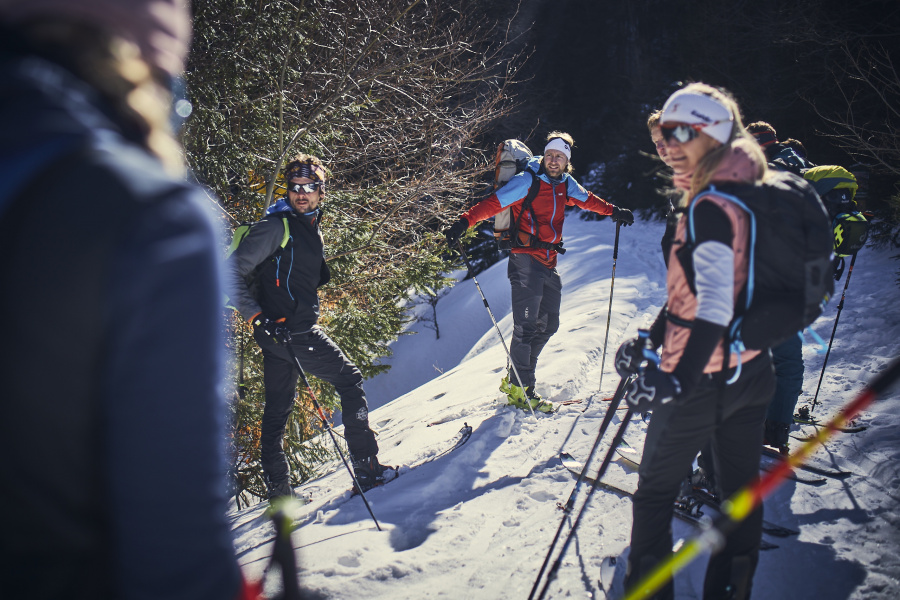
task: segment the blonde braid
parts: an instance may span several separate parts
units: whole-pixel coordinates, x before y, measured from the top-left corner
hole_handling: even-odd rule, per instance
[[[143,145],[161,161],[166,171],[175,176],[182,176],[185,172],[183,151],[172,133],[169,117],[171,94],[142,57],[138,46],[134,43],[86,24],[62,20],[49,19],[31,22],[23,32],[25,36],[73,71],[107,100],[122,124],[141,135]]]

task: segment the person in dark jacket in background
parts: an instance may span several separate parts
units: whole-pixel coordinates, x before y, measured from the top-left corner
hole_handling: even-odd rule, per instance
[[[799,334],[788,339],[771,349],[776,376],[776,387],[767,414],[763,444],[777,449],[784,454],[788,453],[789,434],[793,423],[794,410],[802,391],[804,372],[805,368],[802,355],[803,337]],[[802,169],[808,168],[811,164],[807,159],[805,148],[795,140],[791,142],[779,142],[775,128],[765,121],[757,121],[747,126],[748,131],[763,149],[771,169],[791,172],[800,177]]]
[[[508,275],[511,285],[513,322],[514,326],[509,351],[514,370],[502,379],[500,389],[507,394],[509,404],[525,410],[531,409],[547,413],[556,410],[552,403],[543,400],[536,390],[535,370],[540,353],[559,326],[562,284],[556,268],[558,254],[566,251],[562,249],[562,233],[566,206],[574,206],[603,215],[610,215],[612,219],[625,225],[633,224],[634,218],[630,210],[615,206],[589,192],[572,177],[571,152],[574,141],[568,133],[552,132],[548,134],[543,156],[532,157],[524,171],[517,174],[501,188],[472,207],[445,231],[448,244],[453,249],[468,228],[511,207],[511,221],[520,223],[517,239],[513,243],[508,265]],[[522,208],[532,184],[540,186],[528,211]],[[516,381],[516,373],[522,382]]]
[[[298,359],[305,371],[333,385],[341,399],[344,428],[355,476],[364,491],[397,476],[396,468],[379,464],[377,442],[369,425],[367,404],[360,371],[317,324],[319,313],[318,288],[328,282],[331,276],[324,257],[324,244],[319,229],[321,213],[319,205],[325,194],[326,172],[319,158],[301,153],[286,166],[287,196],[271,207],[263,220],[252,228],[228,260],[229,296],[235,307],[254,328],[254,336],[262,351],[264,360],[265,405],[261,432],[261,460],[270,498],[292,495],[289,468],[283,449],[284,429],[293,407],[299,375],[294,356]],[[293,355],[285,347],[282,327],[289,331]],[[290,234],[287,244],[282,248],[286,223]]]
[[[14,598],[217,600],[258,597],[242,578],[227,521],[223,331],[217,236],[204,192],[185,182],[180,150],[169,130],[168,81],[181,70],[189,39],[190,21],[185,3],[175,0],[0,0],[0,257],[5,283],[0,308],[9,318],[4,327],[5,358],[0,363],[0,409],[6,426],[0,440],[0,513],[9,516],[0,540],[0,596]]]
[[[747,130],[756,140],[764,152],[770,168],[793,173],[800,176],[804,170],[814,166],[809,160],[804,146],[797,140],[790,138],[781,143],[778,139],[774,126],[764,121],[757,121],[747,126]]]

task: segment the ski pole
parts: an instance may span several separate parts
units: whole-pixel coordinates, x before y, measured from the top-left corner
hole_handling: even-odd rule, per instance
[[[297,578],[298,570],[291,537],[293,520],[288,513],[291,507],[291,503],[297,503],[296,499],[281,498],[267,512],[275,531],[275,536],[271,560],[264,571],[263,580],[272,565],[277,565],[281,572],[284,590],[279,600],[301,600],[301,595]]]
[[[728,534],[770,495],[787,477],[790,472],[803,463],[818,448],[876,399],[900,379],[900,359],[896,359],[871,382],[829,422],[813,437],[770,471],[756,478],[721,504],[721,514],[714,521],[711,527],[681,546],[679,550],[657,564],[652,571],[626,592],[625,600],[640,600],[650,597],[675,575],[701,554],[708,551],[714,552],[720,548]]]
[[[583,504],[565,539],[559,555],[548,572],[546,580],[537,600],[543,600],[551,583],[555,579],[564,557],[585,512],[591,497],[597,488],[611,461],[616,449],[620,444],[631,419],[633,412],[629,407],[611,443],[610,447],[590,488]]]
[[[380,525],[353,471],[340,448],[332,428],[324,414],[318,401],[310,385],[303,368],[291,344],[292,338],[290,333],[287,327],[281,326],[278,331],[297,367],[300,377],[310,396],[317,413],[317,415],[328,432],[337,451],[344,465],[347,469],[353,481],[355,487],[362,498],[366,508],[375,523],[377,529],[381,531]]]
[[[480,295],[484,305],[491,319],[506,353],[509,364],[511,367],[518,385],[524,392],[525,388],[519,375],[506,344],[501,331],[487,300],[475,276],[467,257],[466,252],[461,240],[458,243],[460,252],[466,265],[468,271]],[[534,410],[529,399],[526,396],[526,402],[532,415],[535,416]]]
[[[852,256],[844,286],[839,304],[837,308],[837,312],[827,351],[823,363],[822,371],[821,371],[813,401],[810,410],[811,413],[815,408],[817,403],[817,398],[824,375],[834,338],[839,319],[844,305],[845,296],[853,270],[858,253],[857,251]]]
[[[574,487],[563,507],[564,515],[552,540],[536,578],[528,598],[529,600],[533,598],[564,526],[567,517],[574,506],[575,499],[585,478],[591,461],[621,401],[630,378],[622,378],[602,422],[592,448],[577,479]]]
[[[602,356],[600,378],[600,382],[598,388],[598,393],[602,393],[602,385],[607,347],[608,337],[610,327],[612,303],[613,303],[613,293],[617,259],[621,221],[617,221],[616,224],[615,238],[613,252],[613,261],[610,293],[607,323]],[[589,400],[585,410],[589,407],[591,400]]]

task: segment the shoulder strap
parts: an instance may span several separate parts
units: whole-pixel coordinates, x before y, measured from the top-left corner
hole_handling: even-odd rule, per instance
[[[755,251],[757,232],[757,225],[755,213],[737,196],[723,191],[710,184],[710,187],[702,191],[693,199],[686,212],[686,233],[685,248],[691,253],[696,243],[696,235],[694,229],[694,209],[699,201],[709,196],[713,195],[726,200],[739,207],[747,213],[749,219],[750,231],[748,242],[748,273],[747,282],[742,291],[743,295],[743,311],[750,307],[753,297],[755,284],[754,279],[756,262]],[[685,267],[686,276],[689,278],[691,289],[695,292],[692,276]],[[735,299],[736,303],[741,302],[741,297]],[[694,268],[691,262],[690,269]]]
[[[538,193],[540,188],[540,181],[537,175],[529,169],[525,170],[531,175],[532,181],[524,200],[523,198],[522,208],[515,222],[510,230],[510,236],[513,241],[517,240],[523,213],[527,210],[531,213],[532,220],[537,228],[537,222],[532,208],[532,204]]]
[[[281,219],[282,218],[284,230],[282,240],[280,246],[282,249],[286,247],[287,244],[290,239],[290,231],[289,226],[288,219],[287,215],[282,215]]]
[[[229,258],[243,241],[252,227],[259,223],[259,221],[255,222],[243,222],[235,229],[231,243],[226,251],[225,259]],[[279,245],[280,249],[284,249],[287,245],[290,239],[290,232],[288,218],[285,214],[281,216],[283,224],[283,233],[281,241]]]

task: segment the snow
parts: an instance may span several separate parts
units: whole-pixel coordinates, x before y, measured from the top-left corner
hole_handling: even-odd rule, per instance
[[[590,452],[610,396],[619,380],[611,364],[617,345],[651,323],[665,299],[664,267],[659,246],[663,224],[642,222],[622,229],[610,312],[614,227],[610,221],[581,221],[571,214],[566,223],[567,254],[558,261],[563,291],[560,331],[548,342],[538,366],[538,391],[552,401],[583,399],[551,415],[533,415],[505,406],[497,387],[507,364],[504,349],[472,279],[457,284],[438,304],[441,339],[420,323],[393,345],[392,370],[366,383],[382,463],[402,465],[400,479],[366,494],[383,531],[377,530],[360,497],[349,497],[350,477],[340,462],[329,466],[327,476],[296,489],[311,502],[297,511],[293,540],[302,590],[309,598],[526,598],[564,514],[556,505],[569,499],[576,479],[557,458],[562,449],[582,461]],[[853,473],[847,480],[828,479],[820,488],[788,481],[764,502],[766,519],[801,531],[795,538],[763,537],[781,547],[761,553],[752,598],[889,599],[900,597],[900,397],[896,387],[856,419],[869,428],[860,433],[838,435],[815,455]],[[897,266],[889,251],[864,248],[857,259],[814,414],[825,420],[851,399],[898,354],[900,343],[900,292],[894,280]],[[605,598],[598,581],[604,556],[627,556],[631,526],[631,500],[599,489],[594,494],[546,597]],[[261,578],[271,553],[273,529],[263,514],[265,504],[229,513],[240,563],[249,579]],[[505,260],[477,277],[508,345],[512,328]],[[804,347],[805,381],[798,406],[811,402],[825,357],[809,339]],[[675,578],[678,598],[701,598],[706,557],[701,557]],[[845,279],[840,281],[827,311],[812,327],[826,342],[830,337]],[[409,471],[407,467],[445,450],[465,422],[475,429],[469,441],[458,450]],[[636,472],[614,459],[605,480],[636,486]],[[635,417],[624,437],[640,449],[647,424]],[[598,467],[621,416],[619,412],[591,464]],[[673,521],[675,539],[694,535],[697,530],[679,520]],[[612,597],[620,597],[625,560],[619,559]],[[608,317],[610,323],[602,389],[598,393]],[[278,577],[268,574],[266,592],[279,590]],[[575,497],[575,512],[582,507],[589,485]],[[811,434],[813,426],[795,426],[794,435]]]

